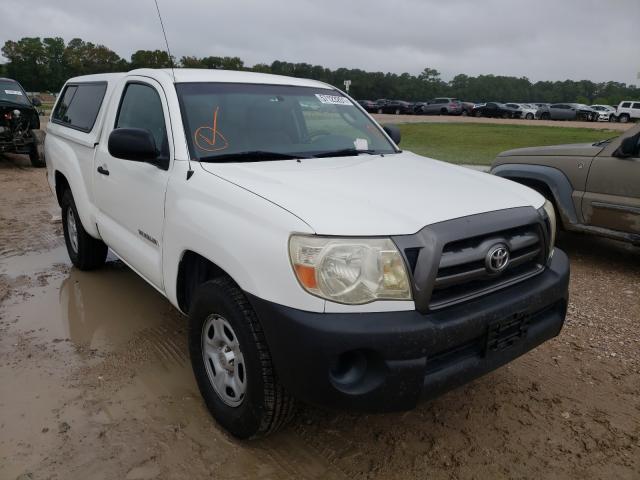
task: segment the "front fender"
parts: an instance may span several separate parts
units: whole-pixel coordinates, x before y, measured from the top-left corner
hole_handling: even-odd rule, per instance
[[[519,164],[507,164],[509,163],[496,166],[491,169],[490,173],[500,177],[518,182],[521,179],[528,180],[532,180],[543,183],[548,187],[552,194],[564,224],[575,224],[579,223],[572,195],[574,190],[569,180],[561,170],[552,167],[539,165]]]
[[[176,161],[167,190],[165,214],[165,229],[163,239],[163,262],[165,294],[174,305],[178,306],[177,283],[180,262],[186,250],[191,251],[207,259],[225,272],[246,292],[268,301],[308,311],[323,312],[325,301],[304,291],[295,278],[289,259],[288,244],[290,233],[314,233],[310,227],[291,213],[259,196],[204,170],[193,162],[196,171],[190,179],[186,180],[186,161]]]

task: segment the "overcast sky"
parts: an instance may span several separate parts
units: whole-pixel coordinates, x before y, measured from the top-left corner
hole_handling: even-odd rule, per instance
[[[474,75],[488,73],[528,77],[532,80],[589,79],[595,81],[611,80],[638,85],[637,75],[640,70],[640,0],[306,0],[159,0],[173,56],[239,56],[249,65],[280,60],[318,64],[332,68],[343,67],[382,71],[419,73],[425,67],[437,68],[447,81],[459,72]],[[0,44],[26,36],[61,36],[67,41],[74,37],[108,46],[127,60],[134,50],[164,48],[153,0],[32,0],[26,1],[0,0]]]

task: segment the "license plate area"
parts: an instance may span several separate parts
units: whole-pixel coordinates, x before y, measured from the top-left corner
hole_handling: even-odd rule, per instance
[[[530,315],[520,312],[499,320],[494,321],[489,324],[488,329],[485,347],[485,355],[487,355],[505,350],[520,342],[526,337],[530,321]]]

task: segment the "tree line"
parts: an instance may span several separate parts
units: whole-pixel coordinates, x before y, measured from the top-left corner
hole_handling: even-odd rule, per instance
[[[589,80],[540,81],[532,82],[525,77],[486,75],[471,76],[459,74],[449,81],[444,81],[437,69],[425,68],[419,75],[376,72],[369,72],[359,69],[339,68],[335,70],[316,65],[275,61],[270,64],[262,63],[248,67],[239,57],[217,56],[200,57],[184,56],[179,59],[171,58],[164,50],[138,50],[131,55],[130,60],[126,60],[107,47],[75,38],[67,43],[60,37],[24,37],[17,41],[7,40],[1,50],[8,62],[0,65],[0,75],[16,79],[29,91],[44,91],[57,92],[68,78],[80,75],[125,71],[138,68],[165,68],[173,65],[177,67],[240,70],[278,74],[315,79],[343,88],[345,80],[351,80],[350,94],[359,99],[376,99],[383,98],[422,101],[438,96],[449,96],[471,101],[572,102],[592,104],[617,104],[624,99],[640,99],[640,87],[612,81],[595,83]]]

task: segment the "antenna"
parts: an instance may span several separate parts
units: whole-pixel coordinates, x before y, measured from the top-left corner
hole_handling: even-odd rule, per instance
[[[172,74],[174,86],[176,82],[175,77],[173,58],[171,54],[169,44],[160,11],[158,0],[154,0],[160,23],[163,34],[165,41],[167,51],[169,58],[170,66]],[[190,155],[189,153],[187,158],[188,164],[188,169],[186,177],[186,181],[190,179],[194,172],[191,166],[190,159]]]

